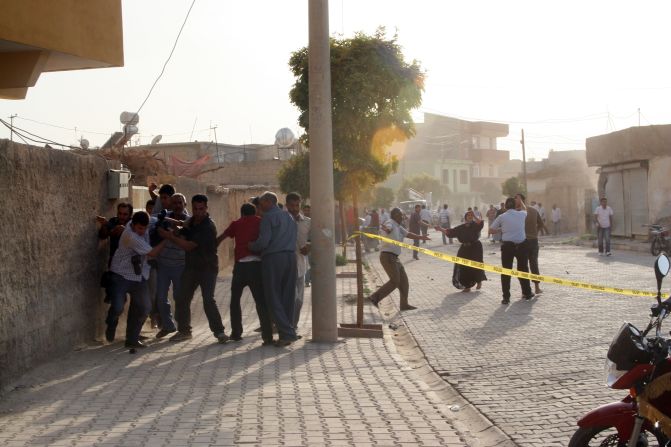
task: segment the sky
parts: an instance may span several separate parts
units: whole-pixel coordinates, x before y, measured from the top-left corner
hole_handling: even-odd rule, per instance
[[[414,114],[418,122],[426,111],[471,120],[509,123],[509,137],[499,139],[499,148],[511,151],[511,158],[521,158],[520,132],[525,130],[527,158],[544,158],[550,150],[585,149],[585,138],[635,126],[671,123],[671,59],[669,55],[671,2],[660,0],[637,2],[615,0],[565,1],[393,0],[330,0],[330,34],[336,37],[351,37],[356,32],[372,33],[381,25],[392,35],[396,32],[407,61],[417,59],[427,74],[422,106]],[[160,133],[163,142],[210,141],[215,139],[230,144],[273,143],[276,131],[285,126],[300,134],[297,109],[289,102],[288,93],[294,81],[287,64],[291,53],[308,44],[307,0],[197,0],[166,70],[140,113],[140,142],[145,145]],[[123,16],[125,67],[44,74],[22,101],[0,100],[0,118],[16,114],[14,124],[35,134],[66,144],[76,144],[81,137],[89,140],[92,147],[103,144],[112,132],[120,129],[119,116],[122,111],[136,112],[161,70],[192,0],[123,0]],[[0,138],[9,138],[9,130],[1,128]]]

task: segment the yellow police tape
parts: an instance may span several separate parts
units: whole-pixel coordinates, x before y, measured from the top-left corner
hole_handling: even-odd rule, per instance
[[[356,237],[363,236],[376,239],[395,245],[429,255],[430,256],[450,262],[486,271],[503,275],[537,281],[601,292],[618,294],[630,296],[651,297],[656,297],[658,293],[631,289],[616,288],[598,285],[577,281],[572,281],[550,276],[534,274],[487,264],[415,246],[374,234],[359,232],[355,232],[351,237]]]

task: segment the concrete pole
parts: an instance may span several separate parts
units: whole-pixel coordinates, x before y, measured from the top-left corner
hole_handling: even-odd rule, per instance
[[[310,193],[312,217],[311,246],[311,256],[313,260],[312,281],[312,336],[314,341],[334,342],[338,339],[335,270],[333,162],[331,107],[331,85],[328,0],[309,0],[309,138],[310,160]]]

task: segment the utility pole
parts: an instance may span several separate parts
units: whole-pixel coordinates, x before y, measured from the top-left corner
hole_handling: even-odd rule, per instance
[[[521,142],[520,140],[522,147],[522,158],[523,178],[523,182],[524,186],[525,194],[528,195],[527,182],[527,172],[526,161],[525,146],[525,142],[524,129],[522,129],[521,132]]]
[[[310,159],[310,192],[312,211],[312,247],[311,254],[314,263],[312,271],[312,336],[314,341],[327,342],[336,342],[338,337],[335,268],[334,202],[331,97],[331,81],[328,0],[309,0],[309,116],[310,128],[309,137]]]
[[[10,141],[13,142],[13,121],[16,116],[17,118],[17,114],[14,114],[9,116],[10,122]]]

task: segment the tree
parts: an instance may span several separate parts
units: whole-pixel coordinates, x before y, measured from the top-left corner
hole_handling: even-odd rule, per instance
[[[506,179],[501,186],[503,195],[507,197],[514,197],[515,194],[520,193],[524,194],[526,197],[526,190],[523,181],[518,177],[520,176],[517,176]]]
[[[342,175],[337,194],[342,198],[355,197],[363,190],[370,189],[374,184],[384,181],[397,167],[398,161],[384,150],[395,141],[402,141],[414,135],[415,130],[410,111],[421,104],[424,75],[418,62],[406,63],[396,36],[386,40],[384,28],[379,28],[373,36],[360,33],[349,39],[331,39],[330,46],[332,90],[332,110],[334,170]],[[299,123],[306,131],[301,142],[309,147],[308,47],[293,52],[289,62],[291,70],[296,79],[290,93],[291,102],[300,110]],[[286,167],[285,175],[289,175],[292,169],[304,169],[303,161]]]
[[[397,195],[399,201],[411,200],[408,193],[408,189],[411,188],[423,194],[431,192],[434,200],[446,200],[449,193],[449,188],[441,183],[438,179],[426,173],[422,173],[406,179],[402,183]]]
[[[373,199],[370,205],[376,208],[389,208],[394,200],[394,193],[392,189],[387,187],[381,186],[377,186],[373,191]]]

